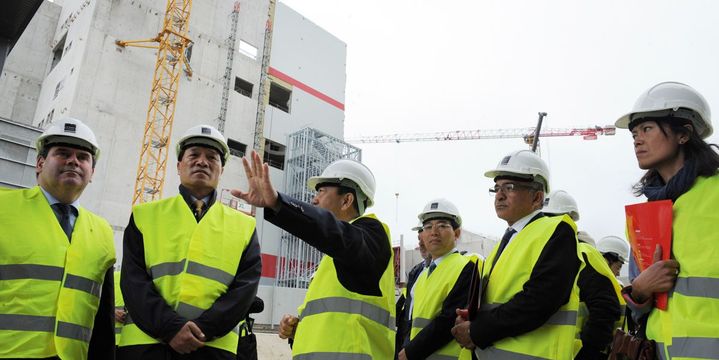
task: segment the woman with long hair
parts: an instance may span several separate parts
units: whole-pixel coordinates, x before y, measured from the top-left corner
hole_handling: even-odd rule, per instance
[[[658,246],[654,254],[655,262],[636,277],[623,291],[634,318],[645,320],[646,338],[657,341],[657,355],[663,359],[682,358],[719,359],[719,231],[717,227],[719,223],[719,160],[718,147],[703,140],[712,134],[709,105],[700,93],[687,85],[675,82],[662,82],[645,91],[638,99],[632,111],[615,122],[618,128],[628,128],[632,133],[635,154],[640,168],[647,171],[634,188],[636,196],[644,195],[651,201],[667,199],[673,201],[672,249],[662,249]],[[653,308],[654,293],[670,292],[667,310]],[[671,251],[671,260],[660,261],[662,251]]]

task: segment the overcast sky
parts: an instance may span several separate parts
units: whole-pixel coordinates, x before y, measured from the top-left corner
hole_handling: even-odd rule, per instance
[[[631,108],[640,93],[657,82],[669,80],[684,82],[701,91],[715,111],[719,111],[719,1],[620,0],[432,1],[377,1],[283,0],[287,5],[347,43],[346,137],[377,134],[530,127],[536,125],[538,111],[548,112],[544,127],[567,128],[611,124]],[[362,144],[364,161],[374,172],[378,186],[373,211],[391,227],[395,243],[403,233],[413,245],[415,236],[410,233],[425,202],[441,196],[455,202],[462,214],[465,229],[500,237],[507,225],[494,213],[493,200],[486,191],[494,183],[483,175],[510,151],[527,148],[522,139],[385,144]],[[569,137],[543,139],[541,155],[551,168],[551,188],[566,190],[577,199],[581,216],[578,229],[588,231],[596,240],[607,235],[624,235],[624,205],[644,201],[631,195],[631,187],[642,175],[635,162],[629,131],[618,129],[617,136],[600,136],[595,142]],[[719,142],[716,134],[708,141]]]

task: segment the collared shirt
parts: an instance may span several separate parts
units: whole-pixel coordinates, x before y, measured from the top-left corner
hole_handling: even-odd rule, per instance
[[[528,225],[528,223],[542,210],[536,210],[531,213],[520,219],[509,227],[515,230],[514,234],[510,237],[510,239],[507,243],[507,245],[511,242],[513,238],[517,236],[517,235],[522,229]]]
[[[205,208],[208,208],[208,204],[212,195],[214,194],[214,190],[211,194],[206,196],[201,199],[204,203],[205,204]],[[192,199],[192,202],[199,200],[190,194],[190,198]]]
[[[72,211],[70,211],[69,218],[70,224],[73,229],[78,215],[80,206],[79,199],[77,199],[70,204]],[[57,203],[62,203],[53,196],[40,185],[40,188],[52,209],[58,219],[61,215],[51,206]]]
[[[455,246],[453,249],[442,256],[441,256],[436,259],[432,259],[432,261],[428,263],[424,262],[425,265],[423,270],[421,271],[419,277],[423,272],[428,271],[428,270],[432,262],[433,263],[435,264],[435,267],[439,265],[439,264],[444,258],[453,253],[458,252],[458,250]],[[410,304],[408,314],[408,319],[412,319],[412,313],[414,300]],[[412,294],[412,299],[414,299],[414,290],[416,285],[416,281],[410,290],[411,296]]]

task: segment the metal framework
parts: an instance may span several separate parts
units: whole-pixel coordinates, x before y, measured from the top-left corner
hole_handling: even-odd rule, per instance
[[[223,89],[221,101],[220,112],[218,119],[218,130],[224,134],[224,129],[226,120],[232,74],[232,69],[234,61],[234,55],[235,49],[237,28],[240,9],[240,2],[236,1],[233,6],[230,35],[227,40],[228,49],[226,59],[226,67],[222,81],[223,83]]]
[[[268,18],[265,29],[260,81],[259,85],[258,102],[253,148],[259,155],[263,159],[265,142],[264,135],[264,123],[265,111],[269,103],[269,99],[271,83],[268,77],[270,61],[274,23],[276,0],[269,0],[268,14]]]
[[[189,77],[193,75],[186,61],[185,52],[191,41],[188,36],[190,12],[193,0],[167,0],[166,10],[162,30],[155,38],[143,40],[125,41],[117,41],[116,44],[122,47],[131,46],[157,49],[157,54],[149,104],[148,108],[133,197],[133,205],[154,200],[161,198],[163,188],[170,141],[181,72],[184,64]]]
[[[336,138],[311,128],[305,128],[299,131],[289,135],[288,141],[285,174],[286,193],[293,197],[306,202],[310,202],[315,193],[307,188],[306,182],[309,177],[320,175],[323,169],[333,161],[343,158],[361,161],[361,149]],[[312,276],[322,257],[322,253],[289,233],[283,231],[282,233],[277,265],[277,286],[296,288],[307,288]]]
[[[352,143],[378,143],[436,141],[463,140],[494,139],[523,138],[529,145],[532,145],[536,127],[528,127],[526,128],[488,129],[464,130],[458,130],[443,132],[394,134],[350,137],[346,141]],[[611,125],[602,127],[598,126],[581,128],[549,128],[541,129],[539,136],[544,137],[581,136],[586,140],[596,140],[598,135],[614,135],[616,131],[615,127]]]

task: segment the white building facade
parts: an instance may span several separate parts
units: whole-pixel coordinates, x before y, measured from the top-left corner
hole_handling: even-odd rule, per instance
[[[119,262],[122,256],[122,235],[129,217],[156,55],[153,49],[117,46],[115,41],[153,38],[161,28],[165,9],[165,0],[64,0],[42,5],[7,59],[0,81],[0,117],[43,129],[55,119],[67,116],[81,119],[94,130],[101,148],[101,154],[93,179],[80,200],[83,206],[107,219],[114,229]],[[218,199],[234,188],[246,189],[246,181],[240,157],[253,147],[265,29],[268,13],[268,0],[241,0],[232,64],[226,63],[235,1],[228,0],[193,1],[189,35],[194,44],[188,54],[193,76],[181,75],[163,195],[169,197],[178,194],[179,179],[175,169],[175,142],[187,128],[199,124],[218,125],[225,73],[231,75],[224,134],[229,140],[233,155],[226,165],[218,191]],[[265,114],[266,159],[270,160],[272,181],[279,190],[284,188],[284,158],[288,135],[308,126],[339,139],[343,138],[344,120],[346,44],[282,3],[277,3],[269,73],[272,81],[270,103]],[[304,297],[303,289],[276,289],[275,282],[281,231],[263,220],[261,208],[257,213],[258,225],[257,229],[262,249],[263,267],[259,296],[265,300],[265,312],[256,317],[258,323],[276,324],[284,312],[293,312]],[[19,184],[31,187],[35,183]]]

